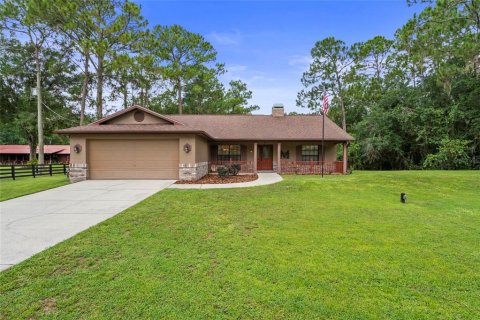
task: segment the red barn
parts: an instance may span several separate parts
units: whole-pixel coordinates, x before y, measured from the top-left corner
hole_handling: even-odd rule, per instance
[[[27,145],[0,145],[0,164],[24,164],[29,161],[30,147]],[[45,159],[45,163],[69,163],[70,157],[70,145],[45,145],[44,148]]]

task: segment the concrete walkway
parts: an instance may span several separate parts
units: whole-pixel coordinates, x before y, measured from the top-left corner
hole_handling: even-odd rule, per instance
[[[177,189],[209,189],[230,188],[238,188],[259,186],[273,184],[279,182],[283,180],[281,176],[276,173],[258,173],[258,179],[253,181],[247,182],[238,183],[216,184],[173,184],[168,188]]]
[[[174,183],[174,180],[90,180],[56,188],[9,200],[0,203],[0,270],[5,269],[26,259],[37,253],[113,216]]]

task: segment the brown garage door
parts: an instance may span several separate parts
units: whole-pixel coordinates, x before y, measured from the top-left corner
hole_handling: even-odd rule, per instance
[[[178,179],[178,165],[179,161],[178,148],[178,140],[88,140],[88,153],[89,179]]]

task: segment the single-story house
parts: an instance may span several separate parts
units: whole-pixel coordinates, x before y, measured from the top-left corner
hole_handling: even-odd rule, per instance
[[[281,173],[317,174],[321,172],[322,147],[322,115],[285,115],[283,105],[274,105],[271,115],[162,115],[141,106],[132,106],[88,125],[59,130],[58,133],[69,135],[71,144],[70,175],[72,182],[88,179],[167,179],[196,180],[226,164],[236,163],[241,166],[241,174],[252,174],[258,171],[275,171]],[[323,168],[326,173],[347,173],[347,144],[354,138],[325,116],[324,163]],[[343,159],[337,161],[337,147],[340,143],[343,147]]]
[[[30,145],[0,145],[0,164],[6,165],[11,164],[23,164],[27,163],[30,159]],[[44,147],[45,163],[69,163],[70,153],[70,145],[45,145]],[[36,151],[38,154],[38,146]]]

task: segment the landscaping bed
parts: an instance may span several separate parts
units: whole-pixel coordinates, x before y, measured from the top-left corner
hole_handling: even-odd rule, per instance
[[[248,182],[253,181],[258,179],[258,175],[243,175],[229,176],[222,178],[218,175],[209,174],[196,181],[177,181],[176,184],[222,184],[237,183]]]

